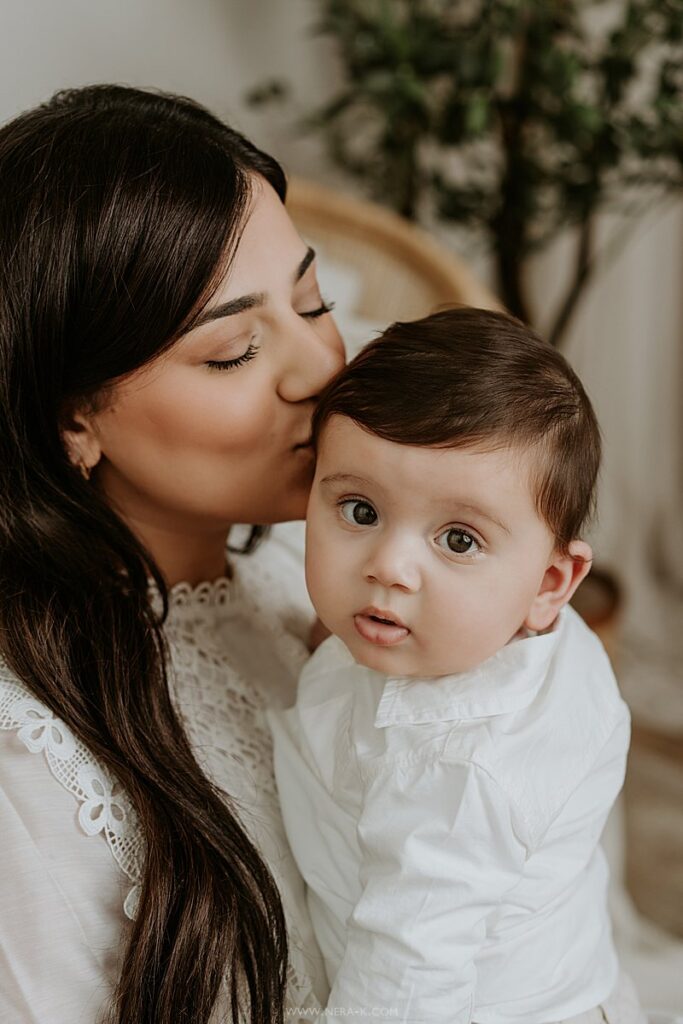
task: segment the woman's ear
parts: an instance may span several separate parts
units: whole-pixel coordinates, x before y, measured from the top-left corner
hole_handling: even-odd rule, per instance
[[[100,460],[102,453],[99,441],[92,420],[82,411],[72,411],[64,419],[60,431],[62,440],[70,462],[88,479],[93,469]]]
[[[592,564],[593,554],[591,547],[583,541],[575,540],[570,543],[567,555],[556,550],[552,556],[552,560],[546,570],[538,592],[532,604],[524,624],[531,631],[540,632],[550,627],[564,605],[568,603],[581,582],[589,572]]]

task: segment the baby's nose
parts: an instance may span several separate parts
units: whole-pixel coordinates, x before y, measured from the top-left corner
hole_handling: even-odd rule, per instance
[[[385,543],[375,548],[366,562],[364,569],[364,576],[369,583],[376,583],[385,588],[397,587],[410,592],[416,592],[421,586],[421,576],[419,566],[417,561],[407,544]]]

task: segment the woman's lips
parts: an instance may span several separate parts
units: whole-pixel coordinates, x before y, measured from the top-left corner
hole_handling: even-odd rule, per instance
[[[315,458],[315,453],[311,443],[302,443],[304,444],[299,444],[293,447],[292,451],[298,454],[302,454],[309,460]]]
[[[354,615],[354,624],[359,635],[369,642],[381,646],[391,646],[400,642],[408,636],[410,631],[398,618],[388,611],[372,608],[368,608]]]

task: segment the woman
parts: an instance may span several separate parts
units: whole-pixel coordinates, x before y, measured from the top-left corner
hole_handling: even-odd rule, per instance
[[[290,700],[309,624],[299,560],[287,540],[268,539],[252,554],[225,554],[232,524],[271,523],[303,517],[313,466],[307,436],[317,392],[344,361],[341,340],[317,286],[313,252],[301,241],[284,209],[285,178],[275,162],[191,101],[114,86],[67,91],[0,130],[0,471],[4,498],[0,519],[0,947],[0,1021],[69,1022],[280,1021],[325,1000],[320,968],[298,877],[285,842],[274,787],[264,706]],[[252,552],[263,529],[253,528],[246,546]]]

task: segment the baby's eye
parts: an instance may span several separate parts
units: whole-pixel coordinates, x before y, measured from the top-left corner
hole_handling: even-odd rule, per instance
[[[352,525],[369,526],[374,525],[377,520],[377,513],[369,502],[361,499],[345,499],[338,503],[339,505],[342,517],[346,522]]]
[[[456,527],[451,527],[443,532],[437,539],[439,546],[451,552],[461,555],[471,556],[476,554],[481,550],[481,546],[475,538],[464,529]]]

